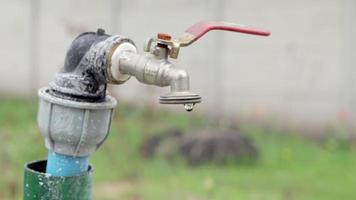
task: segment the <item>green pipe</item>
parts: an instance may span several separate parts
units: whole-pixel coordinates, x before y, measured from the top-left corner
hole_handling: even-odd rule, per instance
[[[36,161],[25,164],[24,181],[24,200],[91,200],[92,198],[91,192],[92,186],[92,168],[90,165],[87,171],[79,175],[73,176],[52,176],[45,173],[47,163],[46,159],[41,161]]]

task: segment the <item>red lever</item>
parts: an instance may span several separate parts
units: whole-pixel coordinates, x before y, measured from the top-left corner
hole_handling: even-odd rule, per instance
[[[194,41],[200,38],[201,37],[206,33],[212,30],[220,30],[236,32],[255,35],[264,36],[269,36],[270,32],[265,30],[261,30],[254,28],[250,27],[246,27],[242,25],[239,25],[231,23],[219,21],[202,21],[195,24],[188,28],[185,32],[190,35],[194,36]]]
[[[236,32],[261,36],[269,36],[270,32],[265,30],[255,29],[257,28],[246,27],[242,25],[239,25],[226,22],[218,21],[203,21],[195,24],[188,28],[185,32],[181,37],[172,39],[170,35],[161,33],[158,34],[157,38],[151,38],[146,42],[144,50],[147,52],[150,52],[151,44],[154,42],[168,46],[170,50],[168,55],[172,58],[177,58],[179,53],[180,47],[184,47],[191,44],[201,37],[206,33],[212,30],[220,30]]]

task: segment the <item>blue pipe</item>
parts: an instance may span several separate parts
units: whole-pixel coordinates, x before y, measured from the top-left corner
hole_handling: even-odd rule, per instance
[[[72,176],[79,175],[87,171],[89,167],[89,158],[87,157],[77,157],[60,154],[50,151],[49,150],[48,157],[46,171],[46,173],[50,174],[53,176]]]

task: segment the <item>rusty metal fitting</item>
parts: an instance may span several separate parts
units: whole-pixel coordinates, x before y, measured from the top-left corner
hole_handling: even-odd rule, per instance
[[[168,40],[166,41],[171,40],[172,36],[171,38],[171,35],[164,33],[158,33],[157,36],[157,38],[163,40]]]

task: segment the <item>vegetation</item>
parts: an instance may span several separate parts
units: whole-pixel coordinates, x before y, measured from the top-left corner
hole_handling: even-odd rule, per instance
[[[194,127],[213,126],[202,117],[185,114],[175,114],[163,111],[154,112],[149,109],[138,109],[129,105],[121,106],[116,114],[110,136],[99,151],[90,160],[95,167],[94,180],[94,199],[161,200],[167,199],[174,200],[262,200],[315,200],[356,199],[356,157],[352,142],[340,143],[338,139],[331,137],[321,144],[291,133],[284,133],[271,129],[267,129],[246,125],[240,125],[241,131],[255,139],[260,153],[259,161],[252,165],[232,165],[220,166],[208,165],[196,167],[189,167],[183,162],[171,162],[159,159],[149,160],[141,159],[139,147],[144,137],[167,128],[176,127],[187,129]],[[0,199],[21,199],[23,166],[25,162],[47,157],[43,141],[36,124],[37,101],[32,99],[1,99],[0,104]]]

